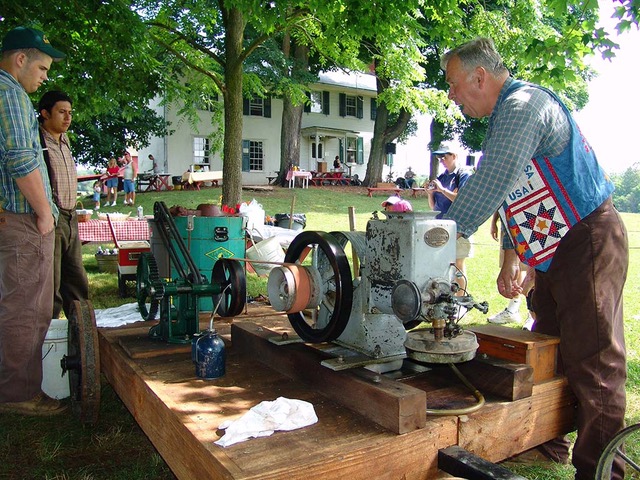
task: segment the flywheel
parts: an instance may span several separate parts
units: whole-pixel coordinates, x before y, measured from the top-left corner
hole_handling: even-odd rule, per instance
[[[69,374],[70,395],[73,414],[78,417],[82,423],[92,425],[96,423],[98,418],[101,391],[100,380],[100,362],[97,329],[94,310],[90,301],[73,301],[72,314],[68,324],[68,353],[60,361],[63,374]]]
[[[236,260],[225,258],[220,258],[215,263],[212,271],[211,280],[211,284],[220,288],[220,294],[214,294],[212,298],[214,306],[218,305],[217,313],[222,317],[231,317],[239,315],[242,311],[245,305],[246,299],[246,281],[244,271],[242,265]]]
[[[143,318],[148,321],[152,321],[156,319],[161,299],[164,297],[164,285],[160,278],[157,264],[155,258],[151,252],[143,252],[138,259],[138,264],[136,272],[136,297],[140,312]]]
[[[311,309],[288,314],[291,325],[299,336],[306,341],[314,343],[328,342],[337,339],[345,329],[351,314],[353,295],[353,285],[351,267],[343,249],[335,237],[325,232],[309,231],[298,234],[291,243],[285,257],[285,263],[294,263],[300,265],[309,261],[306,257],[310,253],[311,259],[309,268],[314,271],[313,277],[318,278],[321,295],[319,305]]]

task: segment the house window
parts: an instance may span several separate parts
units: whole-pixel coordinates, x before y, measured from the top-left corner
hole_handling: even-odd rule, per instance
[[[193,163],[198,164],[209,164],[210,148],[210,142],[208,138],[204,137],[194,137],[193,142]]]
[[[243,99],[243,114],[249,116],[259,116],[267,118],[271,118],[271,98],[267,97],[263,98],[256,97],[249,99]]]
[[[310,112],[315,113],[323,113],[323,101],[322,92],[312,91],[310,94]]]
[[[357,141],[356,137],[347,137],[346,142],[346,159],[347,163],[356,163],[357,145]]]
[[[312,158],[320,160],[323,158],[323,144],[321,143],[316,144],[315,142],[312,142]]]
[[[262,141],[247,140],[243,140],[243,150],[242,154],[243,160],[243,171],[264,171],[264,145]]]
[[[356,96],[347,95],[346,98],[346,116],[351,116],[355,117],[356,115],[357,109]]]
[[[250,115],[255,116],[264,116],[264,104],[263,99],[259,98],[255,98],[250,100],[250,110],[249,108]]]
[[[352,116],[358,118],[363,118],[363,112],[364,100],[362,96],[348,95],[344,93],[339,93],[339,113],[341,117]]]

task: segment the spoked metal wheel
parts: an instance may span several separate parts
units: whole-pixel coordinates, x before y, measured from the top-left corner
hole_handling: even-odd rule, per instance
[[[245,306],[246,298],[246,280],[242,266],[237,260],[224,258],[220,258],[214,265],[211,278],[211,284],[220,287],[220,294],[214,294],[212,298],[214,307],[218,305],[217,312],[221,317],[232,317],[240,314]]]
[[[596,480],[611,480],[611,469],[613,464],[616,459],[620,459],[625,465],[625,479],[640,480],[640,423],[628,427],[620,431],[610,442],[604,450],[599,460],[596,471]]]
[[[73,305],[73,312],[69,320],[68,333],[68,354],[62,358],[61,365],[63,372],[69,375],[70,395],[73,413],[85,424],[95,424],[98,418],[100,399],[100,361],[96,322],[92,304],[88,301],[75,301]]]
[[[156,318],[161,300],[164,294],[164,285],[159,277],[158,268],[153,253],[145,252],[140,255],[136,272],[136,297],[140,312],[143,318],[148,321],[152,321]]]
[[[324,232],[309,231],[300,234],[294,238],[287,251],[284,262],[301,264],[307,254],[311,253],[311,264],[309,268],[318,274],[313,276],[319,281],[320,299],[319,306],[313,309],[288,314],[291,325],[301,338],[308,342],[317,343],[336,340],[344,330],[350,317],[353,297],[353,284],[349,262],[339,242],[331,235]]]

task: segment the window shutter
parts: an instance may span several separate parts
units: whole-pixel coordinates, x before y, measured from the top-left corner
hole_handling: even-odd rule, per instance
[[[264,108],[264,117],[267,118],[271,118],[271,97],[266,97],[263,102]]]
[[[364,101],[362,96],[357,96],[356,99],[356,117],[360,119],[364,118],[363,117],[363,105]]]
[[[371,98],[371,114],[370,116],[371,120],[375,121],[377,116],[377,99],[375,98]]]
[[[339,140],[338,138],[339,144],[339,158],[342,164],[344,161],[344,139],[340,138]]]
[[[364,155],[363,138],[358,136],[357,141],[357,149],[356,158],[357,164],[362,165],[364,164]]]
[[[248,116],[250,113],[250,103],[249,99],[243,98],[243,114]]]
[[[242,171],[247,172],[251,171],[250,170],[250,141],[248,140],[242,140]]]
[[[308,101],[303,106],[303,111],[306,113],[310,113],[311,111],[311,96],[310,92],[306,92],[307,99]]]
[[[322,107],[323,111],[322,113],[326,115],[330,115],[330,92],[326,91],[323,91],[323,103]]]
[[[346,116],[346,94],[344,93],[340,93],[339,96],[339,114],[342,118]]]

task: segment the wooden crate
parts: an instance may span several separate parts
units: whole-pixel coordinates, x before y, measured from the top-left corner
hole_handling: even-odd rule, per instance
[[[479,345],[478,354],[485,354],[502,359],[530,365],[533,369],[533,380],[535,384],[545,381],[555,376],[557,361],[557,351],[560,339],[556,337],[498,325],[482,325],[467,328],[476,334]]]

